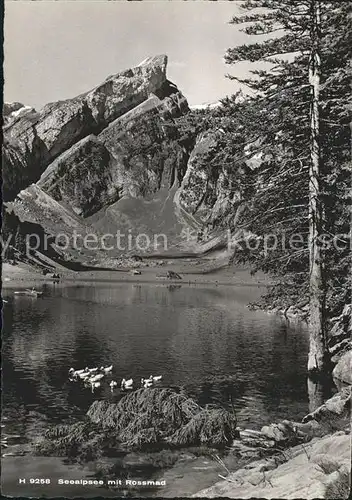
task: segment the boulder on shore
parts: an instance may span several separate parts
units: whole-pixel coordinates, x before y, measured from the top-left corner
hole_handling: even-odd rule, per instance
[[[340,418],[345,419],[349,417],[350,404],[351,400],[351,387],[343,387],[341,391],[337,393],[332,397],[326,401],[319,407],[314,411],[305,416],[302,421],[304,423],[314,420],[318,422],[328,422],[331,424],[335,419]]]
[[[251,464],[250,468],[244,467],[228,475],[225,480],[195,494],[194,497],[211,498],[223,497],[230,498],[278,498],[289,499],[304,498],[308,499],[319,498],[348,498],[349,490],[350,464],[350,436],[341,431],[322,438],[315,438],[308,444],[295,446],[285,453],[289,459],[284,463],[276,463],[271,459],[262,459]]]
[[[351,350],[342,355],[342,356],[339,360],[333,371],[333,377],[347,384],[352,384],[352,352]]]

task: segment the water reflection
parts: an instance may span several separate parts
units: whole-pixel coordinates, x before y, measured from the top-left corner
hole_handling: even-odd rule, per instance
[[[330,398],[332,394],[336,389],[331,375],[321,375],[323,376],[307,377],[307,388],[309,404],[309,413],[313,412],[323,404],[326,400]]]
[[[21,405],[24,409],[38,412],[53,421],[83,413],[97,396],[78,384],[67,382],[68,368],[114,364],[114,378],[132,377],[137,380],[151,374],[162,374],[166,386],[185,386],[202,404],[211,403],[230,405],[232,400],[240,419],[255,427],[280,418],[301,418],[308,410],[305,374],[307,347],[307,335],[303,327],[290,326],[279,318],[248,310],[245,305],[253,296],[253,289],[217,287],[172,287],[147,285],[117,284],[66,286],[60,284],[49,289],[45,298],[36,301],[26,297],[13,297],[8,290],[9,303],[4,311],[3,363],[4,379],[4,401],[8,412],[15,411]],[[107,383],[98,396],[110,399],[120,395],[111,395]]]

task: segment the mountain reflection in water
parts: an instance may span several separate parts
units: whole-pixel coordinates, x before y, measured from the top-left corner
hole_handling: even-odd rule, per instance
[[[183,386],[202,404],[213,403],[228,406],[233,402],[240,425],[257,428],[266,423],[283,418],[301,418],[308,410],[306,381],[307,333],[303,325],[290,325],[280,318],[248,310],[245,305],[258,297],[259,289],[254,287],[168,286],[121,284],[111,284],[61,285],[47,287],[44,298],[36,300],[26,297],[14,297],[11,289],[3,290],[4,297],[10,301],[3,310],[4,328],[3,339],[4,415],[17,416],[24,427],[22,431],[26,433],[34,415],[35,424],[40,427],[84,414],[93,400],[102,397],[112,401],[120,397],[118,390],[112,395],[107,383],[94,395],[80,384],[68,382],[68,369],[114,364],[113,378],[120,382],[123,377],[138,380],[151,374],[163,376],[163,386]]]

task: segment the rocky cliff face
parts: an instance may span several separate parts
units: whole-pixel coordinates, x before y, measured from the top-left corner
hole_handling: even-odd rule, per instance
[[[178,121],[189,112],[187,101],[175,85],[166,79],[167,56],[157,56],[145,60],[138,66],[109,77],[103,83],[92,90],[72,99],[48,104],[38,112],[17,102],[5,107],[3,167],[4,197],[9,209],[22,221],[40,223],[46,232],[54,234],[75,225],[102,233],[123,228],[149,232],[162,231],[176,239],[184,223],[196,228],[210,224],[229,213],[235,200],[226,170],[207,167],[206,153],[218,142],[210,133],[197,138],[182,135]]]
[[[189,159],[186,172],[182,182],[178,200],[181,207],[198,220],[202,226],[206,226],[208,230],[212,230],[222,225],[227,225],[231,227],[230,219],[234,217],[239,206],[242,200],[240,187],[235,185],[234,167],[210,162],[215,150],[221,148],[220,138],[223,132],[210,131],[202,134],[198,137]]]
[[[4,184],[4,196],[7,200],[13,198],[20,190],[33,181],[37,181],[39,176],[53,160],[83,138],[91,134],[97,135],[112,122],[145,101],[153,94],[158,100],[156,107],[164,100],[163,105],[165,114],[174,115],[188,108],[186,101],[172,84],[167,81],[166,76],[167,56],[158,56],[146,60],[138,66],[107,78],[103,83],[92,90],[73,99],[48,104],[40,111],[14,117],[4,127],[4,164],[3,168]],[[5,116],[18,110],[19,102],[5,108]]]

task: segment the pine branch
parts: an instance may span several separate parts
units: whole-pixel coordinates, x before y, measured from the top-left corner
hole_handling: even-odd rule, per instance
[[[225,56],[225,63],[229,64],[233,64],[240,61],[245,61],[256,62],[265,59],[269,57],[273,57],[278,55],[291,54],[300,50],[306,50],[308,47],[308,41],[306,37],[297,38],[295,34],[287,34],[280,38],[267,40],[261,43],[256,43],[247,45],[245,44],[228,50]]]

